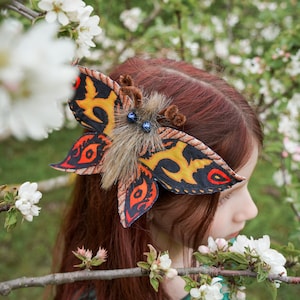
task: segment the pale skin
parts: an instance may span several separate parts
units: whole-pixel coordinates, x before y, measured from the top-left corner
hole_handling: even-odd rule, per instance
[[[218,238],[224,238],[228,240],[237,236],[243,229],[247,221],[257,217],[258,210],[248,190],[248,184],[257,162],[259,152],[257,144],[255,144],[250,157],[246,164],[238,170],[238,174],[243,176],[247,179],[220,193],[220,201],[210,228],[202,243],[205,244],[209,235],[215,239]],[[154,225],[151,227],[153,236],[158,242],[162,249],[169,249],[169,254],[172,261],[172,267],[177,268],[185,267],[190,265],[193,249],[186,247],[176,240],[171,237],[165,230],[161,230],[159,226]],[[178,276],[173,279],[168,279],[163,282],[166,290],[173,300],[180,300],[186,296],[184,289],[185,282]]]

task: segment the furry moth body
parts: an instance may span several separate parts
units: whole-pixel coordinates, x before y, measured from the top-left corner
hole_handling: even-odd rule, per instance
[[[168,102],[163,95],[155,93],[148,97],[144,97],[139,107],[128,110],[119,109],[121,110],[116,113],[116,125],[112,132],[112,145],[105,155],[103,160],[102,173],[102,186],[105,190],[109,188],[118,181],[126,183],[129,178],[134,178],[138,177],[138,158],[147,151],[162,150],[163,148],[161,139],[158,133],[158,129],[160,126],[157,120],[157,115],[168,106]],[[127,118],[129,111],[134,111],[137,117],[137,123],[132,123],[128,122]],[[151,126],[150,132],[144,132],[141,125],[145,122],[150,122]]]

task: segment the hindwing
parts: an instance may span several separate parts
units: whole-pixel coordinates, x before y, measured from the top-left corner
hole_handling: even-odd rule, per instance
[[[118,193],[119,207],[119,211],[121,222],[124,227],[128,227],[136,220],[153,206],[158,197],[158,188],[157,184],[153,178],[152,173],[149,169],[144,166],[140,164],[139,167],[139,176],[133,180],[126,184],[122,183],[119,183]]]

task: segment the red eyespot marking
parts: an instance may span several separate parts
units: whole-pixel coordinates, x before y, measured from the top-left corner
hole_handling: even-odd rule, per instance
[[[225,173],[222,171],[218,169],[213,169],[211,170],[210,170],[207,176],[208,181],[212,183],[212,184],[219,185],[229,183],[231,180],[229,176]]]
[[[78,88],[80,84],[81,80],[79,76],[78,75],[74,84],[73,83],[73,88],[75,89],[79,89]]]
[[[81,154],[81,156],[78,161],[78,164],[86,164],[94,162],[97,157],[99,144],[92,144],[90,145],[89,145],[85,148],[83,150]]]
[[[126,226],[128,227],[138,218],[151,208],[157,198],[158,194],[158,190],[155,181],[153,181],[151,172],[148,171],[145,167],[140,165],[140,177],[136,180],[128,191],[125,207],[125,216]]]

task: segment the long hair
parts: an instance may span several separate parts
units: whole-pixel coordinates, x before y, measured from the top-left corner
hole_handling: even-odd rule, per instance
[[[194,67],[187,63],[164,59],[152,59],[146,60],[138,58],[132,58],[114,69],[110,76],[114,80],[118,81],[120,75],[129,74],[133,79],[136,86],[146,93],[157,92],[164,95],[174,103],[187,118],[186,124],[180,129],[202,141],[220,155],[232,169],[237,170],[243,166],[249,158],[254,140],[261,146],[263,138],[260,124],[254,112],[242,95],[220,78]],[[95,253],[100,245],[108,250],[108,260],[99,269],[112,269],[136,267],[137,262],[145,259],[143,253],[148,250],[147,243],[157,246],[150,233],[149,223],[146,214],[141,217],[129,228],[124,229],[120,223],[117,205],[116,186],[107,191],[101,189],[101,176],[97,175],[77,176],[71,203],[64,220],[57,243],[55,260],[59,266],[58,271],[65,272],[74,270],[73,266],[78,263],[71,251],[83,245]],[[187,195],[175,195],[166,191],[161,191],[159,198],[151,210],[156,211],[162,211],[174,215],[174,222],[170,225],[173,230],[179,226],[185,229],[185,234],[181,232],[181,240],[183,244],[195,249],[208,230],[214,216],[218,203],[219,194],[191,196]],[[122,299],[126,300],[169,299],[162,287],[157,294],[150,285],[147,277],[140,278],[129,278],[106,281],[81,282],[57,286],[56,299],[75,299],[83,291],[94,290],[99,300],[111,300]]]

